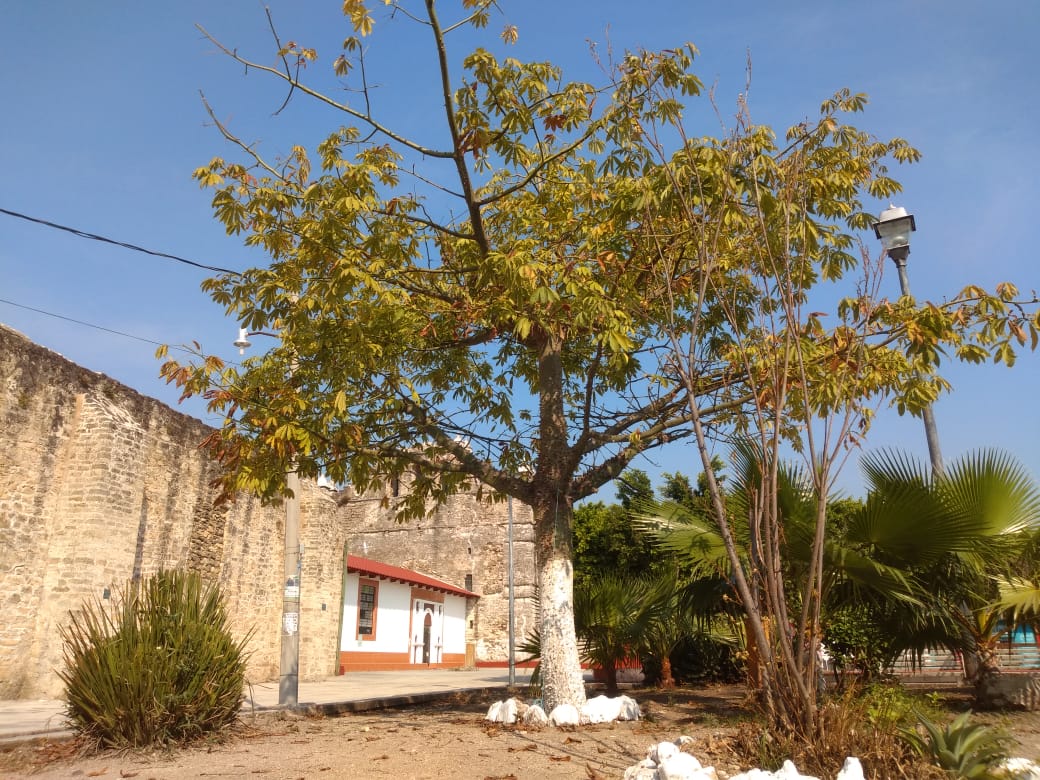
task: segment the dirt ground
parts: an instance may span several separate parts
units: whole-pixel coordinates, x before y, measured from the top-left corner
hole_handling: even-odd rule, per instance
[[[615,779],[644,756],[648,745],[685,734],[695,739],[690,751],[706,766],[715,766],[721,779],[749,768],[738,764],[731,741],[749,715],[744,706],[744,689],[735,685],[669,692],[631,691],[647,715],[642,721],[586,726],[575,730],[531,729],[486,724],[483,719],[490,701],[460,695],[442,703],[325,718],[304,717],[275,713],[247,717],[221,742],[178,750],[88,754],[74,742],[55,742],[0,749],[0,778],[138,778],[142,780],[255,777],[264,780],[330,780],[337,778],[528,780],[551,778]],[[1005,727],[1019,743],[1015,755],[1040,760],[1040,713],[1016,713],[988,716],[989,721]]]

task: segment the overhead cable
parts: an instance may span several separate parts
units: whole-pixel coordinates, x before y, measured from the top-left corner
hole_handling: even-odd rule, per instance
[[[151,250],[135,245],[55,223],[50,221],[30,216],[6,209],[0,207],[0,213],[52,228],[68,232],[79,237],[107,243],[154,256],[169,259],[206,270],[240,276],[240,272],[225,268],[208,265],[167,253]]]
[[[164,346],[162,342],[158,342],[153,340],[116,330],[94,324],[44,310],[0,298],[0,303],[31,311],[48,316],[92,328],[98,330],[133,339],[158,346]],[[175,346],[171,348],[189,351],[186,348]]]

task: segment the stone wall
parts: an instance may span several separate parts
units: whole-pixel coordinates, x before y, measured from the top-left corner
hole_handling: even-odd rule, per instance
[[[110,600],[128,580],[145,577],[162,567],[186,566],[220,582],[226,596],[233,629],[241,634],[252,630],[249,677],[259,681],[277,677],[280,638],[284,511],[240,494],[234,503],[214,507],[216,467],[198,445],[213,429],[111,379],[78,366],[0,324],[0,616],[0,698],[56,697],[61,691],[55,672],[61,661],[60,625],[87,599]],[[505,660],[505,502],[490,507],[472,495],[459,496],[422,523],[399,527],[371,496],[351,498],[305,482],[301,487],[302,583],[300,673],[303,680],[332,674],[336,669],[345,546],[349,541],[352,553],[421,571],[462,586],[470,573],[482,597],[472,619],[479,659]],[[516,516],[518,603],[531,604],[534,567],[530,534],[530,510],[522,506]],[[525,634],[534,611],[518,607],[518,637]]]

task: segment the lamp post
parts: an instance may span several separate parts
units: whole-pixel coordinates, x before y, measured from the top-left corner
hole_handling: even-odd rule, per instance
[[[913,214],[908,214],[905,208],[892,205],[882,212],[878,221],[873,225],[876,235],[881,241],[885,252],[895,263],[899,277],[902,296],[910,296],[910,291],[908,277],[906,269],[907,259],[910,252],[910,234],[916,230],[915,220]],[[933,474],[940,475],[944,470],[935,420],[930,404],[921,411]]]
[[[298,474],[292,466],[286,476],[286,485],[293,495],[285,501],[284,555],[284,565],[281,585],[283,596],[279,674],[279,706],[295,707],[298,703],[300,619],[300,559],[299,524],[300,488]],[[250,333],[244,328],[240,328],[238,338],[233,344],[242,355],[251,344],[248,337],[252,335],[275,336],[268,333]]]

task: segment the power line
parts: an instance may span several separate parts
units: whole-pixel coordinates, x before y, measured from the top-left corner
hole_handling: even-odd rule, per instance
[[[0,303],[31,311],[98,330],[133,339],[158,346],[164,346],[163,343],[135,335],[93,324],[66,316],[47,311],[0,298]],[[186,348],[178,346],[174,346],[171,348],[189,352]]]
[[[224,268],[204,264],[174,255],[145,248],[132,244],[116,240],[49,221],[2,208],[0,208],[0,213],[52,228],[68,232],[79,237],[107,243],[154,256],[169,259],[202,269],[216,272],[241,276],[240,272]]]

